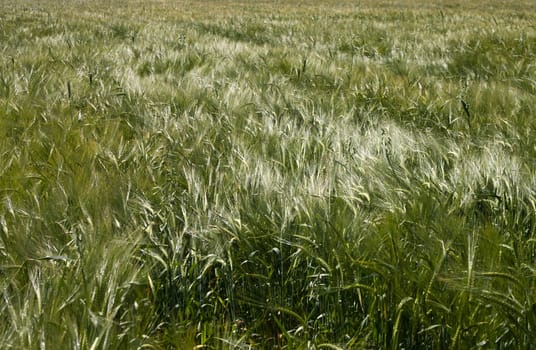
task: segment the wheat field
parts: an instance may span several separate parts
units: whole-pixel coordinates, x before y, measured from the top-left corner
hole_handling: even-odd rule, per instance
[[[29,1],[0,0],[0,349],[450,349],[529,349],[536,344],[536,6],[533,1],[386,1],[115,0]]]

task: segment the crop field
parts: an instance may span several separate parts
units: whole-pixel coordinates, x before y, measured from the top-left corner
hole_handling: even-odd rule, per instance
[[[0,0],[0,349],[477,349],[529,349],[536,344],[536,3],[532,1],[288,0],[191,0]]]

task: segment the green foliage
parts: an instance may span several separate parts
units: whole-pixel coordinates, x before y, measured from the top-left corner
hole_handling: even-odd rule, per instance
[[[32,349],[55,348],[79,349],[304,348],[528,348],[535,344],[536,258],[535,29],[536,9],[530,1],[512,4],[472,1],[442,5],[401,1],[395,3],[359,2],[256,3],[225,1],[182,4],[171,1],[75,1],[64,3],[4,0],[0,10],[0,348]]]

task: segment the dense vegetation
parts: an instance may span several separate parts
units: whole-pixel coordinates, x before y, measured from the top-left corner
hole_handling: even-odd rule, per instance
[[[498,1],[297,2],[135,0],[46,2],[0,0],[0,349],[190,349],[196,346],[211,348],[527,348],[536,341],[536,7],[528,0],[506,5]]]

